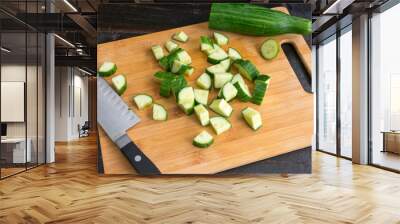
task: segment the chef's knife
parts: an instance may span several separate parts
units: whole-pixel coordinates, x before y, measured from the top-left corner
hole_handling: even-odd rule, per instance
[[[159,170],[150,160],[131,140],[127,135],[127,130],[139,122],[140,120],[137,115],[133,113],[121,98],[109,85],[102,77],[98,77],[97,83],[98,83],[97,97],[98,109],[98,122],[110,138],[120,149],[139,174],[144,175],[151,175],[160,174]]]

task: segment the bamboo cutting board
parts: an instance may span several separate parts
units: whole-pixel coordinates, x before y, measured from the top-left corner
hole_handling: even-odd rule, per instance
[[[163,45],[176,31],[184,31],[190,38],[187,43],[179,43],[180,47],[186,50],[192,58],[195,73],[190,77],[186,77],[190,85],[196,88],[195,80],[209,65],[206,56],[199,48],[199,39],[202,34],[212,36],[213,30],[209,30],[207,22],[174,29],[168,30],[98,45],[98,66],[107,61],[111,61],[117,64],[118,69],[116,74],[125,74],[128,82],[128,88],[121,98],[138,114],[142,121],[127,132],[129,136],[160,170],[164,174],[212,174],[276,156],[307,147],[311,145],[313,129],[313,98],[312,94],[305,92],[290,65],[288,60],[282,50],[274,60],[266,61],[260,56],[258,49],[266,37],[255,37],[226,32],[221,32],[229,36],[229,44],[222,48],[233,47],[241,53],[242,57],[254,63],[261,73],[268,74],[271,78],[270,85],[263,104],[260,106],[235,100],[230,103],[234,110],[233,114],[229,119],[232,125],[230,130],[217,137],[211,127],[201,127],[195,115],[187,116],[178,108],[173,97],[167,99],[159,96],[159,85],[153,78],[154,73],[161,70],[150,49],[152,45],[158,44]],[[105,174],[131,174],[136,173],[132,167],[122,154],[99,127],[99,138]],[[156,102],[166,106],[170,118],[165,122],[156,121],[152,120],[152,108],[140,111],[132,104],[131,97],[139,93],[144,93],[152,95]],[[311,52],[303,36],[289,34],[272,37],[282,43],[289,42],[294,45],[310,73],[311,61]],[[240,111],[247,106],[255,108],[262,113],[263,127],[255,132],[248,127],[241,117]],[[214,135],[214,144],[207,149],[200,149],[192,146],[192,138],[205,129]],[[286,8],[277,8],[282,11],[287,12]],[[214,93],[209,98],[209,103],[213,99]],[[210,110],[210,116],[215,115]]]

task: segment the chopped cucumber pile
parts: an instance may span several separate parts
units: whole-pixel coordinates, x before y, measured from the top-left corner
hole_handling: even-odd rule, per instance
[[[212,135],[210,134],[206,131],[202,131],[201,133],[196,136],[193,140],[192,144],[197,147],[201,148],[205,148],[210,146],[214,141]]]
[[[118,75],[114,77],[113,77],[111,81],[112,81],[112,85],[115,91],[118,95],[122,95],[125,91],[127,88],[127,81],[125,75]]]
[[[153,101],[153,98],[151,96],[144,94],[139,94],[133,97],[133,101],[134,101],[138,109],[141,110],[152,105]]]
[[[153,120],[162,121],[166,121],[168,117],[168,113],[166,109],[162,105],[158,104],[154,103],[156,104],[153,104]]]
[[[252,62],[243,58],[240,52],[230,46],[226,52],[221,46],[230,43],[228,36],[218,32],[214,32],[212,37],[200,36],[200,50],[206,54],[209,65],[204,72],[189,80],[194,80],[198,88],[191,87],[186,79],[194,74],[195,69],[192,65],[192,59],[188,52],[173,41],[188,42],[189,38],[185,32],[181,31],[172,35],[172,40],[167,40],[164,46],[167,50],[166,55],[161,45],[152,45],[151,50],[155,59],[163,70],[155,73],[154,78],[159,84],[159,95],[166,98],[173,96],[174,101],[181,110],[187,115],[195,114],[201,126],[211,125],[217,136],[229,130],[232,126],[228,119],[234,111],[230,103],[236,99],[241,102],[249,102],[259,105],[263,103],[271,78],[261,73]],[[152,119],[158,121],[166,121],[168,117],[168,111],[163,105],[156,103],[150,95],[144,94],[138,94],[132,98],[138,109],[142,110],[152,106]],[[262,127],[262,117],[258,110],[247,107],[241,111],[241,116],[251,129],[256,130]],[[279,44],[271,39],[264,42],[261,47],[261,55],[267,59],[273,59],[279,52]],[[206,131],[203,131],[193,139],[193,145],[202,148],[209,147],[214,141],[213,136]],[[117,75],[111,78],[111,82],[114,89],[120,96],[127,90],[127,81],[125,75]],[[117,69],[116,63],[106,62],[99,67],[98,75],[105,77],[113,75]],[[209,105],[208,97],[212,94],[212,89],[219,92]],[[210,117],[209,109],[219,116]],[[231,74],[237,71],[236,75]]]
[[[98,71],[98,74],[103,77],[107,77],[112,75],[116,72],[117,68],[116,64],[111,62],[107,62],[103,63],[100,67]]]

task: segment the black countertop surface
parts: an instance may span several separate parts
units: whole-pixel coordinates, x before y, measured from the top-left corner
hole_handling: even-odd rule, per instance
[[[98,28],[97,43],[103,43],[145,34],[198,23],[208,21],[208,19],[211,3],[186,3],[182,4],[160,3],[145,3],[131,4],[109,3],[99,5],[98,16]],[[220,173],[222,174],[250,174],[277,173],[311,173],[311,147],[305,148],[272,158],[267,159]],[[263,6],[270,7],[284,6],[288,9],[291,15],[298,16],[311,19],[311,6],[307,4],[290,3],[292,4],[262,4]],[[101,174],[103,170],[101,151],[99,146],[98,170]],[[304,37],[310,47],[311,45],[311,34]]]

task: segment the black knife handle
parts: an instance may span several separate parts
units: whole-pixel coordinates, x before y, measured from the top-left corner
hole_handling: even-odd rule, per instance
[[[160,174],[160,172],[158,168],[154,165],[146,155],[144,155],[142,151],[131,141],[128,144],[121,148],[122,152],[129,161],[134,167],[139,174],[144,175],[156,175]]]

